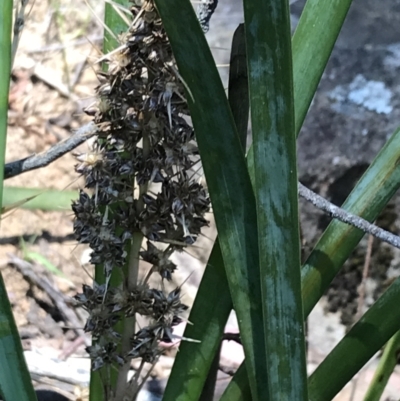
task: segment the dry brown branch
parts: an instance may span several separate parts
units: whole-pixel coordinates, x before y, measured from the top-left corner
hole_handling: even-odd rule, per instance
[[[90,123],[83,126],[75,132],[72,136],[58,143],[46,151],[39,154],[30,156],[26,158],[12,162],[6,164],[4,170],[4,178],[7,179],[21,174],[25,172],[47,166],[54,161],[83,143],[97,132],[97,128],[94,123]]]

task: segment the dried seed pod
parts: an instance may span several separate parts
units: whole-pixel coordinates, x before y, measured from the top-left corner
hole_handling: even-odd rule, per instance
[[[199,159],[193,128],[189,123],[190,119],[188,104],[184,96],[185,88],[178,76],[172,50],[153,0],[145,0],[131,8],[134,22],[124,36],[124,45],[108,58],[109,68],[107,72],[99,72],[98,102],[87,111],[98,125],[98,137],[91,151],[78,157],[77,172],[84,176],[87,192],[81,191],[78,200],[71,205],[75,215],[74,230],[78,242],[88,244],[92,250],[90,262],[103,267],[108,285],[84,286],[81,294],[76,295],[75,299],[89,314],[84,330],[92,332],[95,343],[87,349],[92,361],[92,369],[99,369],[108,364],[123,364],[125,360],[141,357],[144,362],[154,362],[160,353],[159,342],[173,342],[173,327],[180,322],[187,308],[180,300],[180,287],[166,294],[162,280],[170,281],[177,267],[170,259],[172,253],[194,243],[202,228],[208,224],[205,215],[209,210],[210,201],[204,188],[195,180],[192,168]],[[141,238],[145,238],[146,244],[136,257],[152,265],[150,271],[142,282],[134,284],[125,276],[129,246],[133,238]],[[123,318],[129,318],[139,314],[146,317],[150,324],[137,331],[131,339],[131,348],[120,354],[116,352],[121,341],[116,324]],[[161,284],[156,288],[149,288],[148,277],[155,272]],[[122,276],[122,284],[116,288],[112,286],[111,275]]]

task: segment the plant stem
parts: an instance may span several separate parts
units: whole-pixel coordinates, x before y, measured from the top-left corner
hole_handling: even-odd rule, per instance
[[[135,232],[132,239],[132,243],[129,256],[127,280],[127,287],[128,291],[134,290],[137,284],[139,267],[139,254],[143,238],[143,234],[139,232]],[[135,333],[136,320],[135,316],[123,319],[121,350],[121,354],[126,354],[131,349],[130,342],[132,337]],[[116,386],[116,392],[115,401],[122,401],[124,396],[127,384],[127,378],[131,363],[129,359],[119,370]]]

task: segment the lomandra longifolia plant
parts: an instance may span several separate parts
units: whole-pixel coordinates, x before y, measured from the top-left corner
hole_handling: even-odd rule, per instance
[[[127,375],[132,359],[140,358],[143,363],[154,363],[160,354],[159,342],[171,343],[173,339],[173,327],[182,321],[182,313],[188,308],[180,300],[180,287],[168,293],[163,286],[164,280],[171,280],[176,265],[170,260],[171,254],[193,244],[203,227],[208,224],[203,215],[209,211],[209,199],[205,190],[196,178],[193,167],[198,161],[198,152],[184,94],[184,85],[177,71],[169,42],[152,0],[145,0],[141,6],[132,5],[133,23],[123,38],[122,45],[114,52],[105,57],[109,72],[98,72],[97,105],[87,110],[98,126],[98,136],[90,153],[77,156],[80,163],[75,170],[84,176],[87,190],[82,192],[72,207],[75,214],[74,230],[78,241],[91,247],[91,264],[103,267],[105,284],[93,283],[93,287],[85,285],[76,299],[89,315],[84,329],[92,333],[93,345],[87,348],[92,362],[92,369],[100,371],[107,399],[121,399],[128,394],[131,400],[139,390],[136,376],[127,387]],[[137,315],[145,316],[149,324],[135,332],[135,319]],[[152,267],[143,277],[139,276],[139,264],[142,259]],[[118,367],[117,390],[111,387],[110,373]],[[158,288],[150,288],[149,279],[153,273],[159,276]]]

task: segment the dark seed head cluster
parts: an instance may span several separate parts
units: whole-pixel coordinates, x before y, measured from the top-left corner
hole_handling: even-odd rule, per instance
[[[98,103],[86,111],[93,117],[99,129],[98,136],[90,153],[78,156],[77,172],[84,176],[86,188],[72,206],[75,216],[74,229],[78,242],[91,246],[91,264],[103,266],[107,284],[82,287],[84,291],[76,296],[76,300],[89,314],[85,329],[93,334],[95,343],[87,349],[91,357],[93,370],[108,364],[123,364],[131,358],[141,358],[146,362],[153,362],[158,354],[160,341],[171,342],[173,329],[181,320],[182,313],[188,308],[180,300],[180,287],[167,294],[162,284],[163,280],[170,280],[177,267],[170,259],[172,253],[194,243],[202,228],[208,224],[204,217],[209,208],[209,199],[205,189],[194,177],[193,168],[199,158],[183,85],[176,68],[170,44],[152,0],[145,0],[139,5],[132,6],[133,22],[119,50],[108,56],[108,72],[99,72]],[[139,237],[143,242],[137,257],[151,265],[150,275],[133,285],[128,283],[127,266],[132,258],[128,250],[133,239]],[[120,351],[121,335],[115,327],[121,319],[137,315],[147,316],[149,325],[136,332],[130,340],[130,349],[124,353]],[[150,288],[148,278],[153,273],[159,276],[160,288]],[[122,276],[122,284],[112,288],[109,278],[114,274]]]

